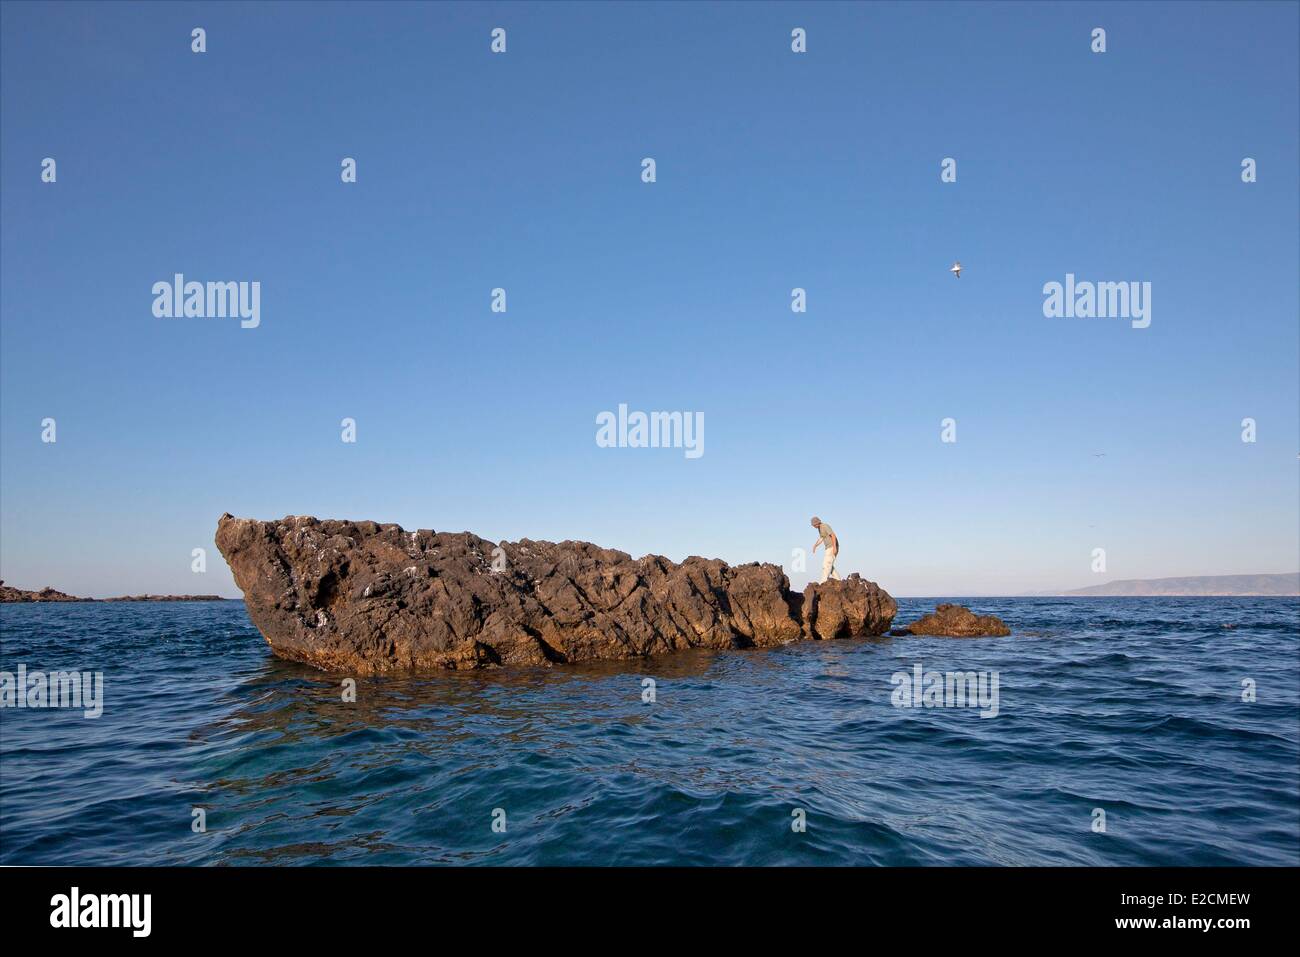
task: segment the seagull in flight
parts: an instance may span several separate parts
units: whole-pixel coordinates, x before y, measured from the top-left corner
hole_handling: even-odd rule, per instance
[[[958,261],[951,266],[949,271],[953,273],[959,279],[961,274],[962,264]]]

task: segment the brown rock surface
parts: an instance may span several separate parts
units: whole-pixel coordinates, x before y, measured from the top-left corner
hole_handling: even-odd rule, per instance
[[[874,583],[862,579],[856,572],[843,581],[830,580],[824,583],[810,583],[805,590],[801,611],[806,636],[823,640],[866,635],[878,635],[886,631],[897,610],[895,600]]]
[[[938,605],[935,611],[927,614],[917,621],[900,630],[904,633],[933,636],[958,637],[1007,636],[1011,634],[1010,630],[1002,620],[992,615],[980,616],[963,606],[944,603]]]
[[[327,669],[361,673],[636,658],[695,647],[719,649],[774,646],[798,640],[884,633],[897,607],[881,588],[858,577],[811,587],[801,600],[778,565],[756,563],[732,567],[721,561],[692,557],[679,564],[653,554],[636,560],[624,552],[580,542],[519,541],[495,544],[468,533],[407,532],[395,524],[323,520],[297,515],[269,523],[223,515],[215,539],[245,597],[249,615],[277,655]]]

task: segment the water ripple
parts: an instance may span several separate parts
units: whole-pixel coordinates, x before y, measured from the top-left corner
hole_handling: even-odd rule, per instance
[[[7,864],[856,864],[968,864],[1203,865],[1300,863],[1300,602],[1293,599],[987,599],[973,603],[1013,625],[1010,638],[957,641],[920,637],[800,644],[766,651],[692,652],[651,661],[507,672],[357,680],[357,701],[344,701],[340,679],[272,658],[239,604],[9,605],[0,607],[0,668],[102,670],[107,702],[98,720],[67,709],[0,710],[0,863]],[[895,708],[893,675],[919,664],[925,671],[998,673],[998,715],[983,719],[979,707]],[[901,601],[900,619],[910,620],[936,601]],[[654,704],[641,700],[646,677],[656,681]],[[195,808],[206,812],[206,832],[192,830]],[[1092,830],[1098,810],[1105,812],[1106,832]],[[1242,700],[1247,678],[1258,700]]]

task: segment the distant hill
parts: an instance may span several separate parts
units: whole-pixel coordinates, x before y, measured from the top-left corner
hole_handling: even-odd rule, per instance
[[[1061,595],[1074,596],[1119,597],[1124,596],[1300,596],[1300,572],[1281,574],[1203,576],[1124,580],[1062,592]]]

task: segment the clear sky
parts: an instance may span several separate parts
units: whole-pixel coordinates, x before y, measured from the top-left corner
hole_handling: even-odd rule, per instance
[[[239,594],[212,540],[219,515],[365,518],[502,539],[583,539],[632,552],[784,563],[813,544],[812,513],[842,537],[841,571],[859,571],[899,595],[1015,594],[1137,577],[1294,571],[1300,563],[1299,9],[1296,3],[964,4],[3,4],[0,241],[0,574],[9,584],[98,596],[149,591]],[[704,453],[596,446],[596,415],[619,407],[704,413]],[[261,321],[154,317],[152,286],[178,272],[193,280],[261,282]],[[1043,285],[1078,280],[1151,282],[1151,323],[1043,316]],[[190,572],[194,547],[208,548],[207,574]],[[207,29],[207,53],[191,53],[191,28]],[[507,53],[490,52],[490,30],[507,29]],[[357,183],[341,183],[342,158],[357,159]],[[507,289],[507,313],[490,311],[492,288]],[[957,183],[940,182],[943,158],[957,159]],[[807,53],[791,52],[792,28],[807,29]],[[807,313],[791,312],[792,288],[807,289]],[[1090,52],[1093,27],[1106,28],[1106,53]],[[1242,158],[1256,159],[1258,182],[1242,183]],[[357,442],[341,441],[342,418],[357,420]],[[642,183],[642,158],[656,159],[657,182]],[[43,158],[57,160],[57,182],[41,182]],[[956,419],[956,443],[941,442],[943,418]],[[1244,417],[1257,420],[1257,442],[1241,441]],[[57,442],[42,442],[44,418],[57,420]],[[1106,574],[1091,571],[1096,547],[1106,549]]]

